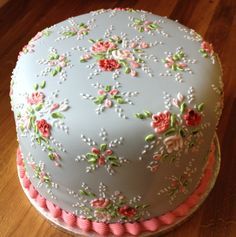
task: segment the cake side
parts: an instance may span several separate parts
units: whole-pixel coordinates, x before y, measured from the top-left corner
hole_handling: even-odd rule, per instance
[[[13,75],[12,86],[12,106],[15,116],[19,142],[25,159],[26,170],[30,180],[37,188],[40,194],[60,207],[77,215],[101,222],[118,222],[136,221],[157,216],[172,210],[185,200],[197,186],[201,177],[222,106],[221,97],[222,92],[221,71],[218,59],[213,51],[212,46],[204,41],[197,33],[173,21],[142,11],[107,10],[94,12],[73,18],[39,32],[21,52]]]

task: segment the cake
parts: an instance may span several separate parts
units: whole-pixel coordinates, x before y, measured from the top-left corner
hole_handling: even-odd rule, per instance
[[[212,46],[193,30],[167,18],[140,10],[117,8],[118,9],[100,10],[68,19],[60,23],[47,28],[37,33],[21,51],[11,80],[11,103],[15,118],[19,148],[17,152],[17,162],[20,179],[24,189],[39,208],[52,216],[53,220],[63,221],[72,231],[81,230],[85,235],[93,233],[116,236],[150,234],[172,225],[180,218],[185,218],[198,203],[208,188],[213,172],[216,153],[215,132],[222,110],[222,74],[220,62]]]

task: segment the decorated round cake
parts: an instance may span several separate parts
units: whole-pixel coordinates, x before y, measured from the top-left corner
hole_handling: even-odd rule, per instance
[[[100,10],[69,19],[47,28],[36,34],[21,51],[12,77],[11,88],[11,101],[16,123],[18,142],[17,161],[20,180],[26,193],[34,205],[49,219],[72,232],[92,236],[93,234],[117,236],[149,234],[160,231],[164,227],[173,226],[180,218],[184,219],[200,202],[211,185],[218,153],[215,131],[222,109],[222,74],[219,60],[211,44],[203,40],[201,36],[194,31],[174,21],[140,10],[118,8],[111,10]]]

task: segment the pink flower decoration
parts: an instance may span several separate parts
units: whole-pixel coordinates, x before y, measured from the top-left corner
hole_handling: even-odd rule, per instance
[[[92,152],[96,154],[100,154],[100,150],[98,148],[94,147],[91,149]]]
[[[156,133],[161,133],[165,131],[169,128],[170,122],[170,112],[166,111],[161,113],[156,114],[155,113],[152,117],[153,122],[152,120],[151,125],[154,129]]]
[[[112,89],[110,92],[111,95],[115,95],[119,94],[119,91],[116,89]]]
[[[51,107],[50,112],[51,112],[59,108],[59,104],[58,103],[54,103]]]
[[[90,202],[90,205],[95,208],[98,209],[102,209],[108,206],[110,202],[110,200],[103,198],[98,198],[100,199],[95,199]]]
[[[100,68],[104,71],[112,71],[119,68],[120,66],[120,65],[116,60],[112,59],[102,59],[104,60],[99,60],[98,63]]]
[[[112,155],[113,153],[113,151],[109,149],[105,151],[105,154],[108,155]]]
[[[87,60],[91,58],[91,55],[89,54],[84,54],[83,57],[83,59]]]
[[[169,68],[172,67],[173,63],[174,65],[174,61],[171,57],[167,57],[166,60],[165,67]]]
[[[111,49],[115,49],[116,47],[117,46],[113,43],[108,41],[98,41],[100,42],[96,42],[95,45],[94,43],[91,50],[95,53],[99,53],[106,52]]]
[[[163,142],[166,147],[166,149],[168,153],[172,153],[173,151],[177,151],[181,149],[182,149],[183,145],[183,140],[181,136],[177,135],[172,135],[174,136],[170,136],[166,138],[165,138]]]
[[[50,135],[51,129],[51,125],[47,123],[48,122],[44,119],[40,119],[42,120],[36,121],[37,127],[42,135],[43,137],[48,138]]]
[[[143,48],[149,48],[149,44],[145,42],[141,42],[140,47]]]
[[[108,99],[106,99],[104,103],[105,107],[109,108],[112,107],[112,101]]]
[[[35,105],[41,103],[43,103],[45,95],[41,92],[35,92],[33,93],[32,93],[30,97],[27,98],[27,102],[31,105]]]
[[[131,48],[136,48],[137,47],[137,43],[136,42],[132,42],[130,45]]]
[[[201,44],[201,47],[203,50],[211,55],[213,55],[214,52],[212,44],[209,43],[205,41],[204,40]]]
[[[134,68],[139,68],[140,66],[140,64],[134,61],[131,61],[130,64],[131,67]]]
[[[196,112],[192,109],[188,109],[187,113],[183,115],[183,117],[187,126],[196,126],[200,124],[201,122],[201,115]]]
[[[102,154],[98,159],[98,165],[101,166],[105,165],[105,158]]]
[[[133,70],[131,70],[130,74],[133,78],[134,77],[137,75],[137,72]]]
[[[100,89],[99,91],[98,89],[98,94],[100,95],[104,95],[106,92],[105,91]]]

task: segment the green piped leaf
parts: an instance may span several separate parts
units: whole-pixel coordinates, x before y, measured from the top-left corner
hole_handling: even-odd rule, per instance
[[[197,107],[197,110],[200,112],[202,112],[204,108],[204,103],[200,103]]]
[[[176,130],[175,128],[171,128],[169,129],[165,132],[165,136],[169,136],[170,135],[175,134]]]
[[[40,111],[42,109],[43,105],[44,104],[40,104],[36,106],[35,109],[36,111]]]
[[[92,39],[87,40],[91,43],[95,43],[96,41]]]
[[[38,84],[34,84],[34,86],[33,86],[35,90],[38,90],[39,85]]]
[[[82,195],[88,196],[88,192],[86,192],[86,191],[81,189],[80,191],[79,189],[79,194]]]
[[[126,103],[124,99],[123,98],[120,98],[116,99],[116,100],[118,104],[122,104]]]
[[[118,160],[117,156],[108,156],[105,158],[109,161],[114,161]]]
[[[100,150],[103,152],[107,149],[107,144],[103,143],[105,144],[101,144],[100,146]]]
[[[106,99],[106,95],[102,95],[97,97],[96,98],[94,101],[95,104],[103,104],[104,100]]]
[[[50,115],[54,118],[63,118],[64,116],[59,112],[55,112]]]
[[[58,73],[59,72],[55,69],[51,71],[51,75],[54,76],[56,76]]]
[[[146,136],[145,139],[146,142],[151,142],[155,140],[156,138],[156,136],[154,134],[150,134]]]
[[[125,73],[128,74],[131,72],[131,69],[128,67],[125,68]]]
[[[112,87],[110,85],[106,85],[108,86],[105,86],[104,90],[107,92],[110,92]]]
[[[63,35],[66,36],[71,37],[76,35],[77,33],[73,31],[67,31],[69,32],[64,32]]]
[[[187,108],[187,106],[185,102],[183,102],[180,106],[180,111],[182,115],[184,113],[186,108]]]
[[[176,115],[175,114],[171,114],[171,127],[174,127],[175,125],[176,119]]]
[[[44,79],[40,85],[40,88],[43,89],[44,89],[46,85],[46,81]]]

